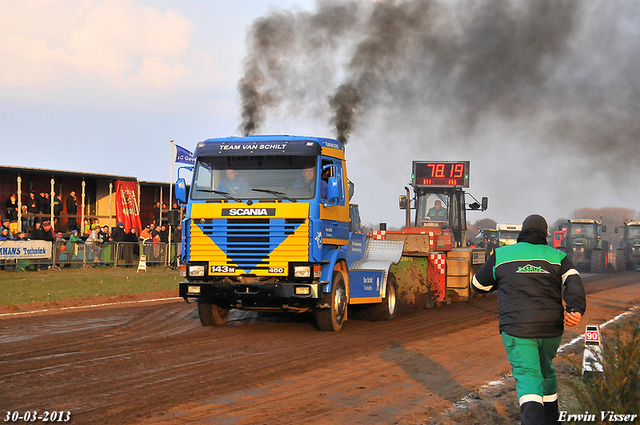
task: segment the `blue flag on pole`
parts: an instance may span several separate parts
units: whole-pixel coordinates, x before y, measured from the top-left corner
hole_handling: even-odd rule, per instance
[[[176,157],[175,162],[180,163],[184,163],[194,165],[195,163],[195,159],[192,152],[176,144]]]

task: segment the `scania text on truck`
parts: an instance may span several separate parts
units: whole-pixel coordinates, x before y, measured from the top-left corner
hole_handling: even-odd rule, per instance
[[[390,266],[399,260],[403,249],[403,242],[370,240],[361,230],[357,205],[349,204],[354,186],[348,181],[344,148],[339,141],[325,138],[277,135],[209,139],[198,143],[194,153],[196,160],[188,196],[184,179],[177,179],[176,198],[186,206],[186,217],[183,222],[183,256],[185,281],[179,284],[180,296],[187,301],[197,301],[200,320],[204,326],[221,326],[225,324],[232,309],[265,311],[314,312],[318,329],[325,331],[339,331],[349,316],[347,311],[364,312],[373,320],[387,320],[395,317],[398,301],[395,277],[389,271]]]

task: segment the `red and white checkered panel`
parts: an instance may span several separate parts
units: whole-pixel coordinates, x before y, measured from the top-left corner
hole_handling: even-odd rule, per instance
[[[386,231],[375,231],[371,232],[371,238],[377,240],[386,240]]]
[[[444,274],[446,273],[446,254],[442,254],[436,253],[438,254],[430,254],[430,259],[432,263],[436,268],[439,273]]]

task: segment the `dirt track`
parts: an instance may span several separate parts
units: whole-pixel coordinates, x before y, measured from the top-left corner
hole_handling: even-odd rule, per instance
[[[7,411],[71,411],[73,423],[115,423],[172,424],[195,423],[244,424],[321,423],[326,424],[411,424],[426,423],[487,383],[501,378],[510,371],[497,329],[496,298],[494,294],[432,309],[405,312],[392,321],[375,323],[350,320],[339,333],[323,333],[315,330],[312,316],[270,315],[234,312],[230,323],[222,328],[205,328],[200,325],[195,306],[177,300],[0,318],[0,413],[4,420]],[[562,342],[568,342],[585,330],[583,324],[601,324],[640,302],[640,274],[629,272],[587,277],[588,311],[581,325],[566,332]],[[507,421],[512,414],[498,406],[495,413]]]

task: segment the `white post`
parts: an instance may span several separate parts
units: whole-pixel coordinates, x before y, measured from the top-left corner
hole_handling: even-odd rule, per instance
[[[112,201],[113,187],[113,183],[114,182],[110,181],[109,186],[109,228],[112,229],[115,227],[113,222],[111,221],[113,220],[112,215]]]
[[[52,177],[50,181],[51,185],[50,194],[50,220],[52,224],[52,227],[57,231],[54,226],[54,210],[55,190],[55,179]]]
[[[79,234],[84,235],[84,230],[85,210],[85,188],[86,184],[84,179],[83,178],[82,185],[82,191],[81,196],[82,208],[81,221]]]
[[[173,183],[172,185],[173,179],[173,165],[174,161],[173,154],[174,140],[171,140],[171,151],[170,158],[171,162],[170,167],[171,172],[170,173],[170,179],[169,183],[170,187],[169,206],[168,211],[172,211],[172,199],[173,193],[172,189]],[[171,259],[170,256],[172,237],[172,227],[171,222],[169,219],[169,213],[167,213],[168,223],[168,249],[166,257],[167,257],[165,265],[170,264]]]
[[[22,180],[20,175],[17,178],[17,191],[18,213],[18,233],[22,233],[22,204],[21,199],[22,191],[21,184]]]

